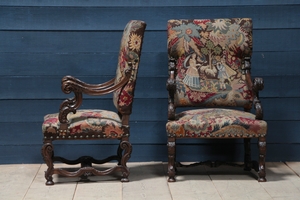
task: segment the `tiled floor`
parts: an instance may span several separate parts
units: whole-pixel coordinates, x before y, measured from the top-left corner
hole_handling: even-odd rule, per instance
[[[244,172],[241,167],[226,166],[224,165],[217,168],[211,168],[203,165],[194,167],[184,168],[179,168],[176,183],[168,183],[166,175],[166,164],[159,162],[150,162],[146,163],[129,163],[131,174],[129,183],[122,183],[118,180],[119,176],[91,177],[89,182],[78,182],[79,178],[67,178],[54,176],[55,186],[45,186],[44,172],[46,168],[45,164],[0,165],[0,199],[11,200],[28,199],[41,200],[47,199],[60,200],[76,200],[111,199],[116,200],[120,199],[137,200],[145,199],[164,200],[172,200],[207,199],[211,200],[218,199],[227,199],[231,200],[236,199],[242,200],[247,199],[261,200],[274,199],[300,199],[300,179],[298,175],[300,172],[300,163],[296,162],[280,163],[267,163],[267,176],[268,182],[262,183],[256,182],[256,172]]]

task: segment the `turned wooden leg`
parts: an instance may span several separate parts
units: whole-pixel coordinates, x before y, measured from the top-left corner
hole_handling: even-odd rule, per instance
[[[244,170],[247,171],[251,171],[252,168],[251,163],[252,163],[251,160],[251,142],[250,144],[251,139],[249,138],[245,138],[244,141]]]
[[[176,145],[176,141],[175,137],[169,137],[168,140],[168,145],[167,143],[168,149],[168,173],[169,179],[168,177],[168,182],[174,182],[176,181],[175,177],[175,173],[176,173],[175,167]]]
[[[128,142],[130,141],[122,141],[120,144],[120,148],[121,148],[123,152],[124,149],[124,152],[121,160],[122,170],[122,175],[121,182],[129,182],[129,181],[128,177],[130,173],[128,168],[127,166],[127,162],[131,156],[132,150],[132,145]]]
[[[258,181],[261,182],[266,182],[266,177],[265,164],[266,148],[266,137],[259,137],[258,139],[259,155],[259,166],[258,177],[259,175]]]
[[[53,163],[54,150],[53,148],[52,141],[44,141],[44,144],[42,148],[42,155],[44,160],[48,167],[46,172],[45,170],[46,185],[48,186],[51,185],[54,185],[53,178],[53,176],[52,178],[54,168]]]

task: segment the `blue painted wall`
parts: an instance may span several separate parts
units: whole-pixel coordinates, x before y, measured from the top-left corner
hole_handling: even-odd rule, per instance
[[[60,81],[63,76],[69,74],[91,83],[98,83],[110,79],[115,73],[120,40],[124,26],[130,19],[138,19],[146,21],[148,25],[146,30],[131,123],[133,150],[131,161],[167,161],[165,125],[167,118],[167,93],[165,86],[167,75],[166,24],[168,19],[177,18],[200,18],[251,17],[254,23],[252,72],[253,76],[262,76],[265,81],[265,88],[260,97],[264,106],[265,118],[269,125],[269,134],[267,140],[267,161],[300,161],[300,139],[299,135],[300,125],[300,91],[299,87],[300,81],[300,2],[295,0],[258,0],[248,1],[234,0],[222,1],[218,0],[204,1],[195,0],[185,1],[168,0],[162,1],[145,1],[131,0],[125,1],[89,0],[85,1],[35,0],[1,0],[0,5],[0,124],[0,163],[42,163],[40,152],[42,144],[41,126],[44,114],[57,112],[61,101],[67,97],[60,91]],[[199,160],[216,159],[241,160],[243,151],[242,140],[196,140],[192,141],[182,140],[178,146],[179,160]],[[68,155],[75,158],[78,154],[92,154],[99,158],[115,150],[116,143],[112,141],[99,142],[104,146],[99,146],[97,141],[76,142],[56,141],[55,150],[61,155]],[[114,109],[110,96],[99,97],[87,97],[83,104],[83,108],[101,108]],[[257,156],[256,141],[253,141],[253,155]]]

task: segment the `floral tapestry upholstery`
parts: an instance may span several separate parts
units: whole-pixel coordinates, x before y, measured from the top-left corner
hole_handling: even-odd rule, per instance
[[[75,114],[71,113],[67,116],[70,124],[69,126],[68,133],[59,133],[58,131],[60,124],[58,117],[58,113],[54,114],[49,114],[44,117],[44,122],[42,126],[42,131],[46,137],[52,137],[54,140],[57,136],[61,139],[78,139],[85,138],[83,139],[102,138],[109,138],[118,139],[122,137],[124,133],[121,127],[122,127],[121,120],[117,113],[105,110],[78,110]]]
[[[242,69],[244,57],[250,57],[252,53],[252,20],[248,18],[236,18],[232,19],[205,19],[183,20],[168,20],[168,50],[169,58],[174,58],[176,61],[176,89],[174,106],[245,106],[250,104],[253,97],[251,89],[247,87]]]
[[[190,138],[201,137],[220,137],[224,138],[237,137],[254,137],[265,136],[267,132],[267,123],[262,120],[256,120],[254,115],[250,113],[242,111],[225,109],[212,108],[208,109],[200,109],[185,111],[176,115],[176,121],[169,121],[166,125],[167,132],[170,136]]]
[[[133,100],[137,74],[139,65],[141,51],[143,39],[144,32],[146,27],[145,23],[141,21],[131,20],[126,26],[124,30],[120,48],[118,63],[116,74],[116,78],[115,83],[117,83],[125,76],[125,72],[128,67],[128,62],[133,62],[132,66],[133,68],[130,81],[122,88],[116,91],[113,96],[114,104],[118,110],[122,113],[129,114],[131,113],[131,108]]]

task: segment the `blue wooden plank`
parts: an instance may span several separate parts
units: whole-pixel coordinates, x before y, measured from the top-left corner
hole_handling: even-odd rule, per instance
[[[286,0],[284,1],[280,0],[276,0],[268,1],[270,0],[256,1],[252,1],[230,0],[225,1],[215,0],[206,1],[192,0],[187,1],[175,0],[166,0],[162,1],[156,0],[149,1],[131,0],[130,1],[126,0],[111,1],[103,0],[92,0],[86,1],[70,0],[66,1],[56,0],[42,0],[44,1],[36,0],[25,0],[27,1],[21,0],[1,0],[0,3],[1,6],[61,6],[73,6],[71,7],[80,6],[101,6],[108,7],[106,6],[113,7],[140,7],[144,6],[151,7],[156,7],[158,6],[163,7],[165,6],[170,7],[193,6],[191,7],[198,6],[222,6],[226,7],[231,6],[242,6],[265,5],[288,5],[292,4],[296,5],[300,4],[298,0]]]
[[[190,162],[194,161],[195,162],[211,160],[228,161],[236,161],[240,162],[243,161],[243,144],[225,145],[211,145],[205,144],[201,145],[197,145],[177,145],[177,160],[182,162],[186,161]],[[0,164],[34,163],[44,163],[40,153],[41,149],[41,145],[30,145],[10,146],[2,145],[0,148],[1,153],[0,158]],[[55,147],[56,155],[67,156],[72,159],[76,158],[83,155],[90,155],[100,159],[111,153],[115,153],[116,146],[108,145],[103,146],[97,145],[56,145]],[[167,145],[135,145],[129,162],[167,161]],[[294,152],[300,152],[300,144],[267,144],[267,153],[266,160],[267,162],[290,161],[300,160],[300,155]],[[257,160],[258,156],[257,149],[257,144],[251,145],[252,151],[252,158]]]
[[[67,74],[75,76],[92,76],[96,75],[101,76],[114,76],[116,69],[118,56],[118,52],[84,53],[67,53],[63,54],[59,53],[30,53],[20,52],[18,53],[0,53],[0,76],[58,76],[62,77]],[[300,51],[284,52],[264,52],[254,51],[252,59],[252,76],[281,76],[300,75],[300,69],[295,67],[295,63],[300,63]],[[167,75],[168,58],[166,49],[155,52],[142,52],[140,67],[138,77],[166,77]],[[149,44],[147,41],[145,45]]]
[[[39,100],[36,99],[32,100],[0,100],[0,108],[2,112],[0,116],[0,122],[42,122],[44,114],[46,114],[58,112],[59,106],[62,101],[60,100]],[[261,98],[263,109],[264,107],[264,119],[268,121],[279,120],[287,121],[294,120],[300,120],[300,109],[299,98]],[[163,99],[134,99],[133,112],[131,116],[131,121],[165,121],[167,118],[167,98]],[[82,109],[86,109],[90,108],[97,109],[115,110],[112,100],[102,99],[88,99],[83,101]]]
[[[84,53],[117,52],[119,51],[120,41],[122,33],[120,32],[76,32],[44,31],[0,31],[0,38],[2,38],[0,46],[0,53],[6,52],[17,53],[23,52],[24,53],[40,53],[51,52],[56,54],[77,53]],[[254,51],[263,52],[267,51],[274,52],[289,52],[300,51],[300,47],[297,42],[300,34],[300,29],[280,29],[278,30],[258,30],[254,31],[254,40],[253,38]],[[166,46],[167,40],[166,31],[146,31],[145,34],[142,52],[166,52]]]
[[[177,161],[195,161],[218,160],[225,161],[223,160],[232,161],[238,161],[243,162],[243,144],[235,144],[233,145],[226,145],[214,146],[202,145],[204,146],[198,145],[186,145],[178,146],[177,151],[178,156]],[[267,152],[266,161],[268,162],[277,161],[275,162],[282,161],[294,161],[300,159],[300,155],[294,153],[300,151],[300,144],[267,144]],[[258,160],[258,151],[257,144],[251,144],[252,160]]]
[[[111,7],[107,6],[103,7],[54,7],[50,6],[42,7],[0,7],[0,29],[3,30],[123,30],[126,23],[132,19],[139,19],[148,22],[147,30],[165,30],[166,26],[166,22],[170,19],[178,18],[182,19],[191,18],[207,19],[205,18],[229,18],[242,16],[246,16],[253,19],[255,29],[261,29],[296,28],[300,28],[300,23],[298,19],[300,16],[299,11],[300,5],[262,6],[228,6],[225,8],[222,6],[204,6],[200,4],[199,6],[161,7],[149,7],[147,6],[135,8],[129,7]],[[287,16],[285,13],[289,13]]]
[[[68,97],[61,91],[61,80],[62,76],[6,76],[0,78],[0,99],[59,99]],[[260,94],[261,97],[275,98],[296,97],[300,98],[300,91],[299,89],[300,81],[299,76],[261,76],[264,80],[265,89]],[[135,98],[143,99],[144,98],[167,98],[167,93],[166,86],[167,77],[140,77],[138,76],[135,93]],[[113,77],[91,76],[78,76],[77,78],[88,83],[95,84],[99,84],[111,79]],[[102,96],[86,96],[86,98],[100,99],[107,98],[105,99],[111,98],[111,95],[106,95]]]

